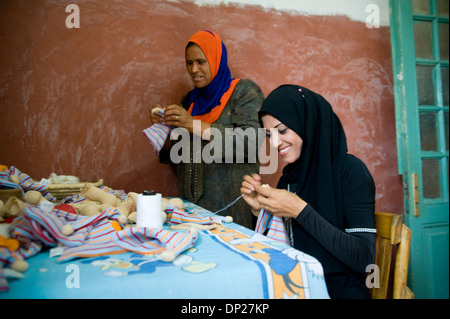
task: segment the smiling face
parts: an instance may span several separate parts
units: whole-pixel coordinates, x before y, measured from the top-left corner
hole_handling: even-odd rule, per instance
[[[287,126],[271,115],[266,114],[261,117],[264,127],[266,131],[266,136],[270,138],[270,142],[272,146],[277,148],[280,156],[283,161],[287,164],[295,163],[300,157],[303,144],[303,141],[297,133],[287,127]]]
[[[200,47],[196,44],[192,44],[186,48],[186,67],[189,74],[196,88],[203,88],[210,84],[212,80],[212,77],[209,63],[204,53]]]

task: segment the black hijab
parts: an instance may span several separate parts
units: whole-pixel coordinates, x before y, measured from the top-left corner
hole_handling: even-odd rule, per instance
[[[289,184],[290,191],[294,192],[308,203],[322,216],[333,225],[342,230],[344,226],[344,218],[340,177],[341,172],[348,149],[344,130],[339,119],[332,109],[331,105],[320,95],[300,86],[292,85],[282,85],[269,94],[263,103],[259,113],[259,119],[265,114],[272,115],[299,135],[303,141],[301,156],[296,162],[286,165],[277,187],[287,189]],[[335,259],[297,223],[293,223],[294,244],[296,248],[312,255],[322,261],[324,257]],[[334,266],[329,271],[339,271]]]

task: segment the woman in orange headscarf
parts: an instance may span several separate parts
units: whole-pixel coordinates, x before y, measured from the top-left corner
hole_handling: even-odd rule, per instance
[[[248,147],[244,147],[244,154],[236,154],[237,145],[250,145],[257,146],[256,131],[260,126],[258,119],[258,111],[264,99],[263,93],[257,84],[248,79],[233,79],[227,63],[227,53],[226,48],[221,39],[215,32],[208,30],[196,32],[189,40],[185,48],[186,68],[195,87],[182,98],[181,105],[171,105],[164,107],[158,104],[154,105],[150,111],[150,117],[153,124],[162,122],[175,128],[185,128],[191,135],[191,141],[195,135],[201,137],[201,150],[213,140],[211,133],[214,129],[214,136],[218,135],[222,136],[221,151],[215,154],[213,163],[206,163],[203,158],[195,158],[194,140],[190,145],[190,161],[183,161],[177,165],[177,179],[178,189],[182,197],[213,212],[225,206],[240,195],[240,183],[243,175],[259,171],[259,164],[256,157],[247,156]],[[222,214],[231,215],[236,223],[253,229],[252,214],[244,201],[239,201]],[[168,138],[163,149],[159,152],[160,162],[172,162],[170,156],[170,149],[176,143]],[[225,145],[226,128],[235,130],[233,145]],[[156,106],[165,110],[163,117],[151,112]],[[254,139],[241,132],[250,128],[255,130]],[[241,155],[245,158],[243,162],[235,160]],[[201,124],[194,129],[194,123]]]

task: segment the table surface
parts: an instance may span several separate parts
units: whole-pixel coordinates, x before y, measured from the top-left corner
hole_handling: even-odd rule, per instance
[[[57,257],[50,257],[50,250],[46,249],[26,260],[31,264],[23,279],[8,279],[9,291],[0,293],[0,299],[21,298],[124,298],[181,299],[286,299],[329,298],[321,264],[314,258],[290,247],[273,241],[262,235],[234,223],[227,223],[210,230],[199,230],[199,235],[194,246],[180,254],[172,263],[160,260],[159,255],[143,255],[129,251],[124,253],[97,257],[73,259],[67,262],[57,262]],[[192,203],[186,203],[185,210],[210,217],[212,213]]]

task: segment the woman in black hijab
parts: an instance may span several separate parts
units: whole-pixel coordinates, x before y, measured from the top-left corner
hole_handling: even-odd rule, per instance
[[[323,266],[328,289],[331,298],[369,298],[369,291],[365,284],[366,266],[374,263],[375,243],[375,222],[374,218],[375,196],[375,185],[372,177],[365,164],[359,159],[348,153],[345,133],[339,119],[328,102],[321,96],[303,87],[292,85],[282,85],[271,93],[265,100],[259,112],[259,118],[273,146],[277,147],[281,159],[287,164],[276,188],[262,187],[260,175],[245,176],[241,189],[245,200],[255,212],[264,209],[268,211],[274,216],[283,217],[288,235],[293,247],[318,259]]]

